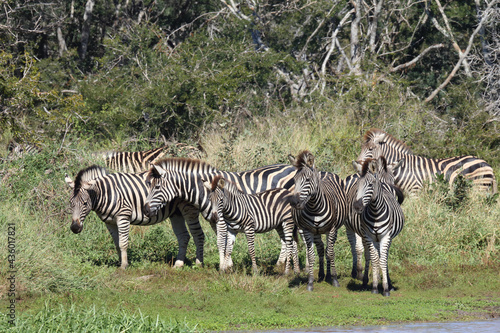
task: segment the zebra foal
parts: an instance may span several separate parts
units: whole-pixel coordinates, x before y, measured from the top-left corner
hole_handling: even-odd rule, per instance
[[[362,162],[369,158],[377,159],[380,156],[384,156],[388,163],[395,163],[400,161],[399,167],[394,169],[394,173],[396,184],[404,191],[411,193],[415,193],[422,189],[425,183],[431,183],[435,180],[436,175],[443,174],[451,186],[458,175],[462,175],[464,178],[472,180],[474,186],[482,190],[489,190],[496,194],[497,188],[497,184],[492,167],[484,160],[471,156],[460,156],[440,159],[428,158],[422,156],[414,155],[408,146],[391,135],[379,129],[371,129],[364,134],[362,148],[357,160]]]
[[[174,200],[164,207],[154,216],[150,218],[143,213],[143,208],[148,191],[145,181],[147,173],[132,174],[128,173],[120,173],[108,174],[105,168],[97,166],[92,166],[80,171],[73,182],[66,174],[65,181],[73,190],[70,202],[72,214],[71,230],[75,233],[80,233],[83,228],[83,222],[90,212],[94,211],[105,224],[112,237],[117,250],[122,270],[128,266],[127,251],[129,237],[130,225],[152,225],[160,222],[169,217],[178,238],[179,246],[179,252],[177,257],[176,266],[182,266],[184,262],[189,235],[185,236],[182,230],[175,230],[180,226],[185,228],[184,218],[187,222],[196,245],[196,264],[201,264],[203,260],[204,233],[199,226],[198,211],[188,204],[179,200]]]
[[[398,199],[400,199],[400,191],[394,184],[391,167],[387,165],[386,159],[382,156],[377,159],[368,159],[362,164],[354,162],[360,177],[350,186],[347,195],[349,204],[352,210],[346,224],[363,238],[366,259],[363,280],[363,287],[366,288],[368,281],[369,262],[372,261],[372,268],[373,282],[372,293],[378,293],[379,270],[382,274],[383,296],[390,296],[390,280],[388,270],[388,254],[392,239],[400,233],[404,224],[404,215]],[[367,255],[369,250],[369,258]]]
[[[217,218],[217,241],[220,252],[220,267],[222,271],[226,270],[232,251],[234,242],[227,238],[227,232],[233,234],[233,240],[238,232],[243,232],[246,236],[254,274],[258,271],[255,256],[255,233],[263,233],[275,229],[286,246],[285,276],[289,273],[291,257],[293,252],[294,271],[299,274],[297,252],[293,250],[293,241],[294,223],[291,212],[290,197],[291,192],[282,188],[271,189],[266,191],[253,194],[246,194],[239,190],[233,182],[227,180],[221,176],[216,176],[211,183],[205,181],[204,186],[210,191],[210,198],[213,212]]]
[[[322,233],[327,235],[327,268],[326,281],[330,282],[335,286],[339,286],[335,265],[334,245],[336,241],[338,229],[342,226],[347,212],[347,205],[343,182],[336,174],[321,172],[316,169],[313,155],[308,151],[302,151],[296,158],[290,155],[289,160],[297,170],[294,177],[295,185],[293,192],[295,199],[292,205],[292,215],[304,239],[307,249],[307,261],[308,281],[307,290],[312,291],[314,278],[313,271],[315,258],[313,243],[319,244]],[[323,258],[319,252],[320,262],[319,280],[324,279]]]

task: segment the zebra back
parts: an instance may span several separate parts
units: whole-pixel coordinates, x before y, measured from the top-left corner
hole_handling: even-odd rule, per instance
[[[360,155],[358,157],[358,161],[363,162],[368,158],[375,159],[383,155],[389,164],[400,163],[398,167],[394,168],[394,172],[396,183],[402,190],[410,193],[414,193],[422,189],[425,183],[432,183],[438,174],[443,174],[451,186],[458,175],[462,175],[464,178],[472,180],[474,186],[482,190],[490,190],[495,194],[497,190],[497,186],[493,169],[486,161],[473,156],[461,156],[439,159],[428,158],[412,154],[411,150],[402,142],[391,135],[379,129],[371,129],[365,134]]]
[[[165,155],[167,146],[164,146],[144,151],[132,152],[110,152],[104,153],[104,158],[106,167],[118,172],[135,173],[144,172],[148,170],[151,164],[160,159]]]
[[[219,214],[224,216],[225,220],[231,225],[239,229],[243,227],[248,223],[255,223],[255,232],[259,233],[268,231],[280,226],[285,218],[291,219],[291,208],[289,204],[289,197],[290,193],[287,189],[278,188],[251,194],[246,194],[239,190],[234,183],[225,179],[221,176],[216,176],[212,182],[212,204],[217,210]]]

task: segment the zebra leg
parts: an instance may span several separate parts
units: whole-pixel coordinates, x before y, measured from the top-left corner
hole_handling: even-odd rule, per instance
[[[346,233],[351,247],[351,251],[353,258],[353,263],[352,268],[351,277],[359,280],[363,280],[363,274],[362,257],[364,248],[362,243],[362,239],[359,235],[349,228],[346,227]]]
[[[363,237],[362,240],[365,256],[365,267],[362,282],[363,280],[362,289],[368,289],[368,285],[369,277],[368,277],[370,265],[371,257],[370,244],[370,240],[369,240],[365,237]]]
[[[279,257],[276,263],[276,266],[280,266],[284,264],[286,264],[287,255],[286,252],[286,242],[281,237],[281,235],[280,234],[281,248],[279,256]]]
[[[248,223],[250,224],[245,227],[245,233],[247,240],[249,253],[251,258],[252,264],[252,270],[254,275],[258,274],[258,270],[255,257],[255,232],[254,223]]]
[[[224,261],[226,266],[226,270],[231,269],[232,269],[233,265],[233,263],[231,257],[232,252],[235,241],[237,231],[230,229],[226,229],[228,230],[226,238],[226,245],[225,256]]]
[[[181,215],[173,214],[175,215],[170,216],[171,225],[175,235],[176,235],[179,247],[177,257],[175,262],[174,267],[177,268],[183,267],[186,255],[187,248],[190,237],[185,224],[184,217]]]
[[[325,278],[324,265],[324,244],[321,238],[321,234],[317,234],[313,236],[315,246],[318,254],[319,259],[319,263],[318,282],[322,282]]]
[[[111,235],[112,238],[115,245],[116,251],[117,249],[118,259],[121,264],[121,253],[119,243],[118,228],[116,224],[110,224],[106,223],[106,226]]]
[[[222,215],[217,224],[217,228],[216,232],[217,236],[217,245],[219,252],[219,263],[220,261],[219,267],[220,271],[224,272],[227,268],[226,257],[227,253],[228,235],[228,231],[226,223]]]
[[[372,263],[372,277],[373,281],[372,288],[372,293],[374,294],[378,294],[378,284],[379,280],[380,264],[380,243],[378,242],[371,241],[370,244],[370,255]]]
[[[380,269],[382,274],[383,296],[390,296],[390,281],[388,273],[388,254],[391,243],[390,235],[386,235],[381,241],[379,247],[380,245]]]
[[[118,230],[118,236],[119,248],[121,255],[121,264],[120,268],[125,269],[128,265],[127,251],[128,245],[129,236],[130,228],[130,221],[125,217],[119,217],[116,219],[117,223],[116,223]]]
[[[303,230],[303,234],[307,249],[307,265],[308,279],[307,290],[309,291],[313,291],[314,273],[313,271],[314,267],[314,247],[313,240],[314,238],[312,234],[307,230]]]
[[[337,274],[335,264],[335,256],[334,247],[337,237],[338,229],[334,226],[328,234],[327,243],[327,270],[326,281],[330,283],[335,287],[339,287],[340,285],[337,278]]]
[[[196,247],[196,265],[203,265],[204,251],[204,246],[205,236],[200,224],[199,217],[199,209],[192,205],[186,203],[185,205],[179,205],[179,208],[182,214],[192,236]]]

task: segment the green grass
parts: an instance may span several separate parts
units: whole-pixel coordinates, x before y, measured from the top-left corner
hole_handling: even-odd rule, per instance
[[[177,252],[177,241],[168,221],[149,227],[132,227],[128,252],[130,267],[125,271],[118,270],[116,250],[105,226],[93,212],[85,222],[83,232],[75,236],[69,229],[68,203],[71,191],[64,182],[65,172],[74,177],[79,170],[96,162],[90,155],[92,143],[77,141],[60,151],[60,145],[47,146],[41,154],[0,165],[0,244],[7,244],[7,223],[16,223],[16,309],[17,327],[11,330],[20,332],[41,331],[172,331],[177,332],[215,330],[259,329],[345,325],[373,325],[397,322],[464,320],[497,316],[500,312],[500,203],[498,198],[470,191],[462,202],[441,186],[434,187],[416,197],[407,197],[403,205],[406,220],[404,229],[393,241],[389,255],[389,270],[396,289],[388,299],[361,289],[361,283],[350,278],[352,258],[344,228],[340,230],[335,248],[340,288],[316,282],[312,293],[305,289],[306,275],[283,277],[275,266],[280,250],[279,238],[275,232],[256,235],[256,255],[261,274],[253,277],[245,237],[239,234],[233,253],[235,273],[223,275],[218,272],[218,255],[215,235],[206,221],[201,221],[206,236],[204,268],[194,266],[195,246],[190,240],[186,268],[176,269],[170,267]],[[307,121],[301,117],[295,124],[286,119],[260,119],[239,132],[206,130],[202,144],[207,152],[206,161],[224,170],[246,170],[267,164],[287,163],[287,156],[306,148],[312,151],[321,170],[337,172],[342,178],[352,173],[350,163],[358,154],[360,130],[342,116],[331,115],[325,122]],[[0,298],[2,305],[6,300],[8,261],[0,260]],[[9,329],[3,305],[0,332]],[[300,244],[300,262],[304,268],[305,250]],[[497,175],[499,165],[492,163]]]

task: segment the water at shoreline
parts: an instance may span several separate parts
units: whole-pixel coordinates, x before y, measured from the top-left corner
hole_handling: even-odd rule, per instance
[[[421,333],[425,332],[440,333],[451,333],[466,332],[472,330],[476,333],[496,333],[500,332],[500,318],[490,320],[459,322],[430,322],[422,323],[400,324],[362,327],[354,326],[323,327],[319,328],[291,329],[260,331],[232,331],[235,333],[283,333],[289,332],[294,333],[337,333],[343,332],[348,333],[364,333],[368,332],[373,333],[391,333],[402,332]]]

